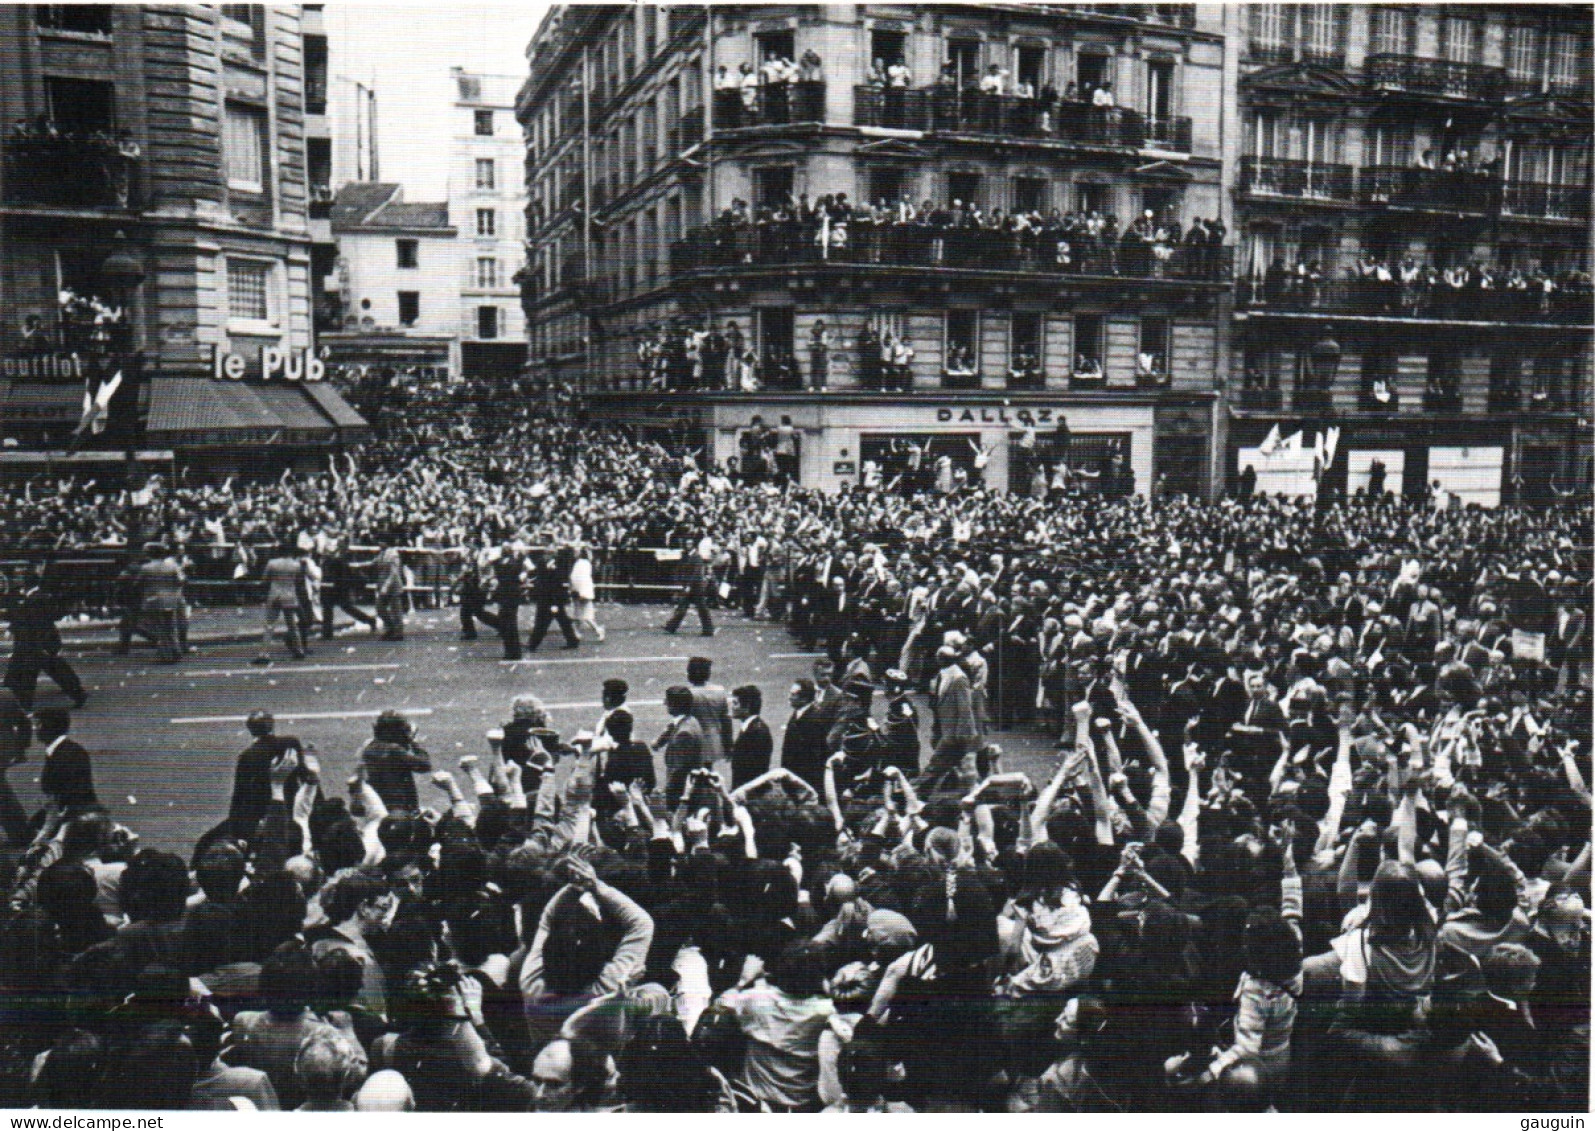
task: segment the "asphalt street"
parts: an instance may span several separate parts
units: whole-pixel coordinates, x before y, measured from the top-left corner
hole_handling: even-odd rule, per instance
[[[93,752],[97,790],[114,817],[137,831],[148,845],[185,853],[199,833],[226,816],[236,755],[249,743],[244,718],[261,707],[277,715],[279,731],[313,744],[323,769],[325,789],[341,792],[378,712],[393,708],[411,715],[436,768],[456,770],[459,756],[487,753],[486,731],[507,721],[514,696],[535,693],[549,706],[557,729],[567,736],[597,722],[602,680],[617,676],[628,680],[638,739],[651,742],[665,726],[664,689],[685,680],[686,659],[699,654],[714,659],[713,678],[727,688],[752,682],[764,691],[764,717],[780,741],[791,680],[809,673],[814,654],[802,652],[783,627],[721,614],[717,636],[704,639],[686,628],[676,637],[662,632],[663,607],[600,605],[607,641],[566,651],[555,629],[538,653],[516,663],[503,662],[496,637],[462,643],[453,609],[411,614],[405,642],[387,642],[365,632],[316,643],[306,661],[291,661],[279,641],[271,667],[254,667],[259,641],[203,645],[178,666],[158,665],[148,649],[123,658],[101,649],[66,653],[90,691],[90,703],[74,716],[74,736]],[[1007,767],[1042,775],[1050,742],[1041,734],[997,735],[1009,754]],[[28,761],[9,774],[26,806],[40,803],[37,781],[43,750],[33,746]],[[66,703],[51,683],[42,680],[37,704]],[[442,797],[428,784],[421,784],[423,796]],[[928,710],[922,712],[928,744]]]

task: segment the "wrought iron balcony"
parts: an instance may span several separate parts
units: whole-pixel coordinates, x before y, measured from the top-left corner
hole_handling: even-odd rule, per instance
[[[1395,91],[1440,98],[1480,101],[1499,101],[1505,89],[1505,72],[1503,68],[1454,61],[1393,54],[1374,54],[1365,59],[1365,73],[1369,85],[1376,90]]]
[[[1488,214],[1499,206],[1501,182],[1488,172],[1477,169],[1430,169],[1414,166],[1377,165],[1365,167],[1360,172],[1360,196],[1365,203],[1381,203],[1428,211]]]
[[[1280,411],[1283,403],[1282,390],[1277,387],[1259,386],[1261,387],[1243,387],[1238,392],[1238,408],[1244,411]]]
[[[1373,279],[1305,280],[1289,274],[1283,278],[1243,278],[1237,282],[1236,308],[1257,313],[1319,313],[1351,316],[1493,322],[1589,324],[1592,319],[1592,291],[1587,283],[1562,283],[1547,292],[1542,283],[1516,287],[1495,287],[1411,284]]]
[[[1456,381],[1430,380],[1425,390],[1422,404],[1424,412],[1440,414],[1459,413],[1463,407],[1463,396],[1459,385]]]
[[[881,268],[950,269],[1035,275],[1097,277],[1215,283],[1230,279],[1233,249],[1181,245],[1091,244],[1084,236],[1053,236],[980,228],[947,228],[916,224],[899,225],[851,224],[847,245],[823,250],[814,236],[793,226],[772,223],[759,225],[711,225],[697,230],[670,248],[673,273],[826,265],[856,269]],[[1059,255],[1059,241],[1068,243],[1068,254]]]
[[[141,159],[138,147],[128,142],[99,137],[82,138],[62,136],[11,136],[4,141],[4,198],[7,204],[68,208],[131,210],[139,206]]]
[[[1241,164],[1240,189],[1249,194],[1350,202],[1355,199],[1356,171],[1351,165],[1327,164],[1271,157],[1243,157]]]
[[[1503,184],[1502,212],[1509,215],[1571,220],[1586,220],[1590,219],[1591,187],[1586,185],[1550,184],[1519,181],[1508,181]]]
[[[715,92],[715,123],[717,131],[760,126],[823,123],[825,119],[826,85],[824,81],[800,81],[789,83],[766,83],[746,91],[739,89],[723,89]]]
[[[310,219],[322,220],[330,218],[330,213],[336,198],[336,194],[326,183],[311,185],[308,212]]]
[[[1077,100],[1060,100],[1049,104],[1039,99],[986,93],[976,88],[945,86],[910,88],[863,85],[855,88],[854,124],[859,126],[1009,138],[1014,136],[1096,146],[1137,149],[1149,147],[1187,153],[1191,150],[1191,120],[1187,117],[1147,118],[1133,110],[1117,107],[1099,107]]]
[[[1314,386],[1299,386],[1293,390],[1292,400],[1293,410],[1299,412],[1324,413],[1331,411],[1333,404],[1333,389]]]

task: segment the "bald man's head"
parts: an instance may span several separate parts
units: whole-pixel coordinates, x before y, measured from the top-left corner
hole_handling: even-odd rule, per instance
[[[360,1089],[355,1099],[355,1110],[362,1112],[409,1112],[415,1109],[414,1098],[409,1085],[401,1074],[392,1070],[382,1070],[371,1075]]]

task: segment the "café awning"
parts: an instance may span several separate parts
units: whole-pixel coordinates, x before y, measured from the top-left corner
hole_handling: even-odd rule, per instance
[[[302,445],[327,445],[365,438],[366,424],[342,399],[335,390],[322,385],[264,384],[218,381],[201,378],[159,377],[149,380],[150,394],[145,433],[148,442],[180,447],[219,446],[255,443]]]

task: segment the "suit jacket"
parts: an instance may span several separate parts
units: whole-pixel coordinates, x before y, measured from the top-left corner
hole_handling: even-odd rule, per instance
[[[53,752],[47,756],[40,776],[40,787],[42,792],[68,814],[77,814],[102,807],[95,791],[89,752],[68,735],[60,741]]]
[[[811,705],[789,719],[783,737],[781,765],[817,789],[823,789],[824,766],[828,756],[826,745],[827,721],[816,705]]]
[[[302,749],[302,744],[296,737],[273,735],[258,736],[239,756],[236,763],[234,784],[228,819],[236,836],[252,837],[260,820],[265,814],[271,802],[270,766],[288,749]],[[302,771],[296,770],[284,794],[290,801],[297,791]]]
[[[732,788],[736,788],[769,770],[773,752],[773,737],[767,724],[759,716],[748,720],[734,740],[730,754],[732,774]]]
[[[727,693],[723,687],[711,683],[691,687],[692,699],[692,716],[702,729],[705,764],[711,766],[727,758],[732,744],[734,734]]]
[[[667,782],[666,787],[667,800],[672,806],[679,801],[685,790],[687,777],[690,772],[705,765],[703,728],[695,718],[689,715],[674,723],[666,741],[664,756]]]
[[[59,601],[42,588],[35,588],[26,594],[11,616],[12,631],[16,652],[23,654],[38,654],[53,655],[61,649],[62,641],[56,622],[64,612]]]
[[[933,699],[933,741],[939,746],[951,740],[963,742],[971,750],[981,734],[974,708],[972,685],[963,670],[956,670],[950,678],[938,673]]]
[[[604,756],[604,766],[597,779],[594,795],[594,808],[602,812],[611,812],[619,807],[609,790],[610,784],[617,782],[628,786],[633,781],[640,781],[648,792],[652,792],[657,783],[653,754],[645,744],[633,741],[607,752]]]

